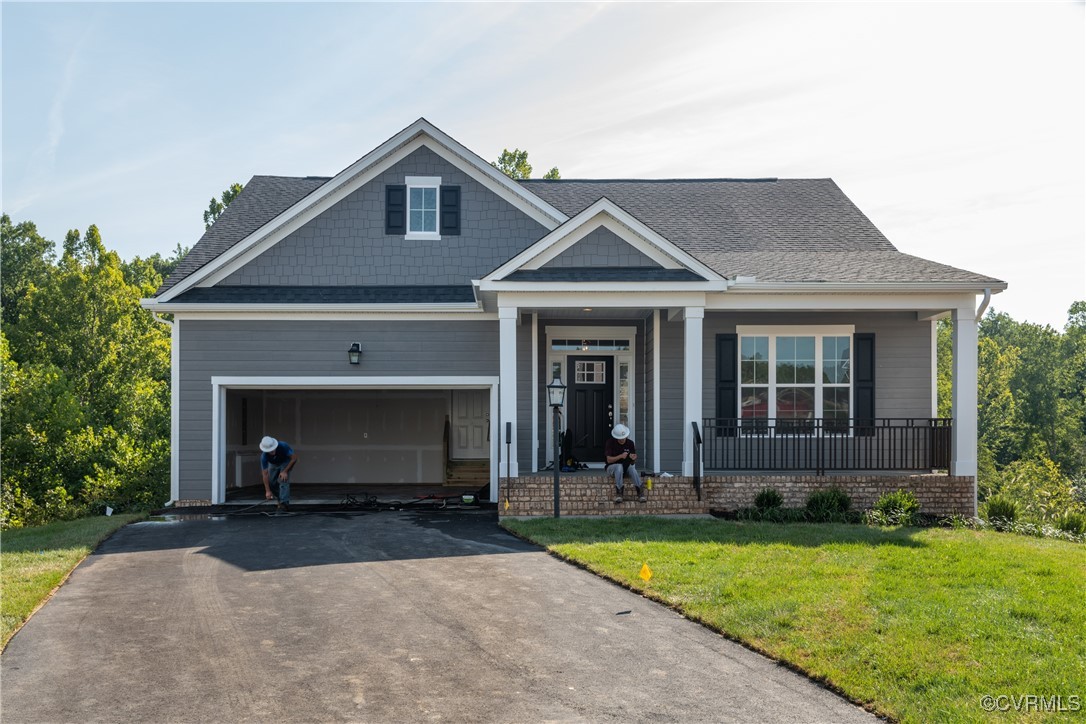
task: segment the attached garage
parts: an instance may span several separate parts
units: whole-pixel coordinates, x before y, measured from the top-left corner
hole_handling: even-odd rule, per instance
[[[497,444],[490,433],[490,420],[497,418],[497,380],[482,378],[351,378],[347,380],[331,378],[213,378],[213,502],[224,502],[232,491],[260,484],[258,441],[266,434],[291,443],[301,458],[291,480],[297,494],[303,494],[305,485],[441,485],[445,480],[447,459],[496,459]],[[491,499],[496,499],[497,469],[490,465]]]

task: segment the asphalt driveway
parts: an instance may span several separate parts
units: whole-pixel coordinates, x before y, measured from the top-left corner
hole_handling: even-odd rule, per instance
[[[348,721],[531,722],[547,721],[808,722],[872,721],[873,717],[817,685],[637,595],[563,563],[501,531],[489,512],[387,512],[362,515],[263,516],[142,523],[123,528],[77,569],[70,579],[12,640],[1,658],[3,722],[142,722]]]

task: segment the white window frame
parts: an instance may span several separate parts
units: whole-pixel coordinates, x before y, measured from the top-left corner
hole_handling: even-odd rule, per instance
[[[441,177],[425,176],[405,176],[406,193],[407,197],[405,201],[406,216],[405,225],[406,231],[405,240],[440,240],[441,193],[440,189],[442,181]],[[434,231],[427,231],[411,230],[411,193],[413,189],[425,189],[430,188],[435,189],[435,226]]]
[[[768,381],[768,403],[767,418],[775,421],[777,417],[777,390],[779,386],[789,387],[798,385],[783,384],[778,386],[776,376],[777,337],[815,337],[815,368],[814,399],[815,419],[823,419],[824,387],[840,388],[844,385],[822,383],[824,337],[850,337],[849,352],[849,370],[854,368],[854,325],[767,325],[759,326],[737,325],[737,382],[739,391],[735,415],[743,425],[742,412],[742,338],[759,336],[769,338]],[[848,386],[850,418],[854,409],[854,380],[851,374]],[[746,418],[753,421],[764,418]],[[764,386],[760,383],[750,386]],[[797,386],[810,387],[805,384]]]

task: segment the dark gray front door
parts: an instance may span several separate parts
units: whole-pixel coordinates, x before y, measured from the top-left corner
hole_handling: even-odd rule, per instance
[[[569,418],[568,426],[572,433],[572,453],[580,462],[604,462],[603,447],[610,434],[614,419],[613,388],[614,359],[610,356],[570,356],[568,360],[567,380],[570,380],[567,403]]]

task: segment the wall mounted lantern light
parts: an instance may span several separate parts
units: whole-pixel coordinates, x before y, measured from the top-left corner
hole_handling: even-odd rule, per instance
[[[356,342],[352,344],[347,353],[350,364],[355,365],[360,364],[360,360],[362,353],[360,343]]]

